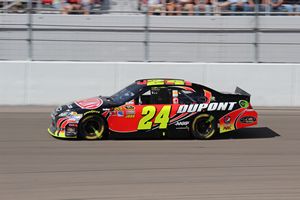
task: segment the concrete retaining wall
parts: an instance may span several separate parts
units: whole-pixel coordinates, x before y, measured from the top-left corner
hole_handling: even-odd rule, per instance
[[[238,64],[196,63],[109,63],[83,62],[34,62],[20,61],[16,62],[8,61],[0,62],[0,105],[45,105],[60,104],[80,98],[90,97],[98,95],[110,95],[137,79],[159,77],[182,78],[193,82],[200,83],[221,91],[233,92],[237,85],[252,94],[252,99],[253,105],[260,106],[300,106],[300,65],[294,64]]]

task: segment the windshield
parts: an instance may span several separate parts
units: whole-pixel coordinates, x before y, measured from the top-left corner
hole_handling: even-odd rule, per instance
[[[133,83],[110,97],[110,98],[114,103],[119,104],[124,104],[124,103],[129,101],[141,91],[143,87],[143,85],[138,85],[135,83]]]

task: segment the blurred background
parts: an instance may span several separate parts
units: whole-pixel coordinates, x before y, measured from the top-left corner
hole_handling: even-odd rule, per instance
[[[299,54],[300,46],[300,0],[134,0],[0,0],[0,90],[0,104],[59,104],[77,98],[100,94],[108,95],[121,88],[135,79],[151,77],[164,77],[183,78],[219,89],[233,91],[237,85],[252,93],[255,103],[264,106],[300,106]]]
[[[219,2],[212,0],[195,1],[191,0],[164,1],[156,0],[83,0],[0,0],[1,11],[0,20],[1,29],[0,38],[0,60],[88,61],[120,61],[199,62],[230,62],[265,63],[269,62],[284,63],[300,63],[299,51],[300,41],[299,29],[300,25],[299,14],[300,3],[287,1],[275,0],[279,5],[275,8],[273,2],[264,1],[255,3],[251,0],[231,0]]]

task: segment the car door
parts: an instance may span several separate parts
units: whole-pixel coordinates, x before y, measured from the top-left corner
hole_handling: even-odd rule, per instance
[[[137,108],[140,114],[137,122],[137,130],[142,131],[146,131],[158,129],[167,129],[169,121],[173,111],[172,100],[172,90],[169,88],[164,86],[162,87],[151,87],[151,89],[145,93],[141,95],[138,103]]]
[[[109,127],[111,131],[118,132],[127,132],[146,131],[158,129],[167,129],[171,117],[175,115],[179,105],[173,103],[173,92],[171,88],[165,87],[150,87],[137,97],[124,105],[113,109],[108,119]]]

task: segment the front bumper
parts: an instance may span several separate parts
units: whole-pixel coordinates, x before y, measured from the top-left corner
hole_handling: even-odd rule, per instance
[[[77,138],[77,132],[66,132],[66,130],[62,129],[57,129],[52,127],[54,126],[50,126],[48,129],[48,133],[54,137],[59,138],[73,138],[73,139]]]
[[[49,134],[57,138],[73,138],[71,139],[77,138],[78,126],[79,121],[81,117],[82,116],[77,114],[75,115],[71,115],[75,112],[71,113],[67,116],[61,116],[63,117],[53,115],[52,113],[51,117],[52,119],[50,127],[48,129]]]
[[[52,133],[51,128],[52,127],[48,128],[48,133],[54,137],[60,137],[58,135],[58,131],[53,132]]]

